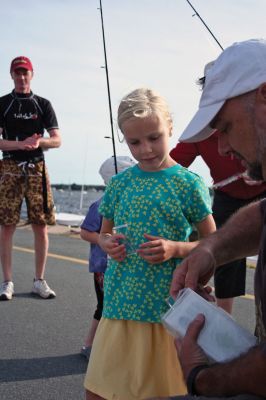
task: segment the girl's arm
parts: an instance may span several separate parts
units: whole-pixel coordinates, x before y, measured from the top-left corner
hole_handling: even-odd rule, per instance
[[[216,225],[212,215],[210,213],[205,219],[195,225],[198,232],[200,238],[206,237],[207,236],[215,231],[216,231]],[[197,245],[199,241],[196,241]]]
[[[100,244],[98,243],[99,239],[99,232],[89,231],[85,229],[81,229],[80,235],[82,239],[93,244]]]
[[[138,251],[139,255],[147,261],[151,263],[161,263],[170,259],[171,258],[185,258],[190,252],[193,249],[198,245],[199,241],[189,242],[180,242],[168,240],[164,238],[159,237],[146,234],[145,233],[144,237],[150,241],[141,244]],[[208,215],[205,219],[196,225],[200,238],[208,235],[216,230],[215,223],[212,215]]]

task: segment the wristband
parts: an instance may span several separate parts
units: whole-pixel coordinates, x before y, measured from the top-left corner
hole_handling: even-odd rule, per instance
[[[187,385],[188,393],[192,395],[196,395],[198,394],[196,390],[195,383],[196,378],[200,371],[202,370],[211,367],[207,364],[202,364],[193,368],[190,372],[187,378]]]

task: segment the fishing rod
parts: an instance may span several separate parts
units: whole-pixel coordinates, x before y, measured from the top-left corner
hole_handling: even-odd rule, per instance
[[[197,11],[194,7],[189,0],[186,0],[187,2],[188,3],[195,13],[193,16],[196,15],[200,20],[211,35],[223,52],[224,49],[213,33],[205,22]]]
[[[225,179],[219,182],[218,182],[211,187],[211,189],[216,189],[227,185],[239,179],[244,178],[244,177],[246,174],[246,172],[242,173],[236,173],[236,174]],[[194,7],[189,0],[186,0],[195,13],[193,16],[196,15],[200,20],[211,35],[218,45],[223,52],[224,48],[223,47],[213,33],[202,18]],[[205,77],[203,77],[199,79],[203,84],[205,80]]]
[[[102,2],[103,1],[99,0],[99,4],[100,6],[98,9],[100,10],[101,20],[102,33],[103,45],[105,62],[105,66],[101,67],[105,69],[106,75],[107,90],[108,96],[109,113],[110,117],[111,132],[111,136],[113,148],[114,163],[115,169],[115,171],[116,175],[118,171],[117,164],[116,152],[114,135],[113,122],[112,111],[111,98],[109,80],[108,67],[106,49],[105,35],[104,28],[103,12],[102,7]],[[105,136],[105,138],[109,138],[111,137]]]

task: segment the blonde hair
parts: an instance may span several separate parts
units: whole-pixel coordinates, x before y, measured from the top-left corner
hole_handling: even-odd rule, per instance
[[[150,89],[146,88],[140,88],[133,91],[127,95],[122,99],[118,108],[118,115],[117,117],[118,125],[122,133],[122,126],[124,122],[131,118],[145,118],[153,114],[157,115],[159,114],[169,122],[169,125],[172,125],[172,119],[167,103],[164,98],[157,93]]]

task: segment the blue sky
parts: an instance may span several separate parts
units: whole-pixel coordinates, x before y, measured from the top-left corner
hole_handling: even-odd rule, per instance
[[[35,71],[32,88],[35,93],[47,98],[51,101],[56,111],[63,139],[62,148],[46,152],[46,157],[52,183],[67,183],[102,184],[98,171],[102,162],[112,154],[112,141],[103,137],[111,135],[105,72],[103,68],[104,62],[99,4],[99,0],[9,0],[1,10],[0,60],[0,96],[8,93],[13,87],[9,72],[10,60],[19,55],[25,55],[31,58]],[[190,120],[198,104],[200,92],[195,82],[202,74],[204,65],[218,56],[221,50],[201,23],[185,0],[102,0],[106,40],[110,84],[117,154],[122,155],[130,154],[125,143],[118,143],[116,131],[116,111],[121,97],[137,87],[150,87],[159,92],[168,100],[174,121],[174,133],[171,139],[171,148],[175,145],[182,131]],[[266,37],[265,28],[266,2],[262,0],[190,0],[194,6],[224,47],[241,40],[258,37]],[[192,169],[204,177],[207,184],[211,183],[208,171],[203,162],[199,160],[193,164]]]

